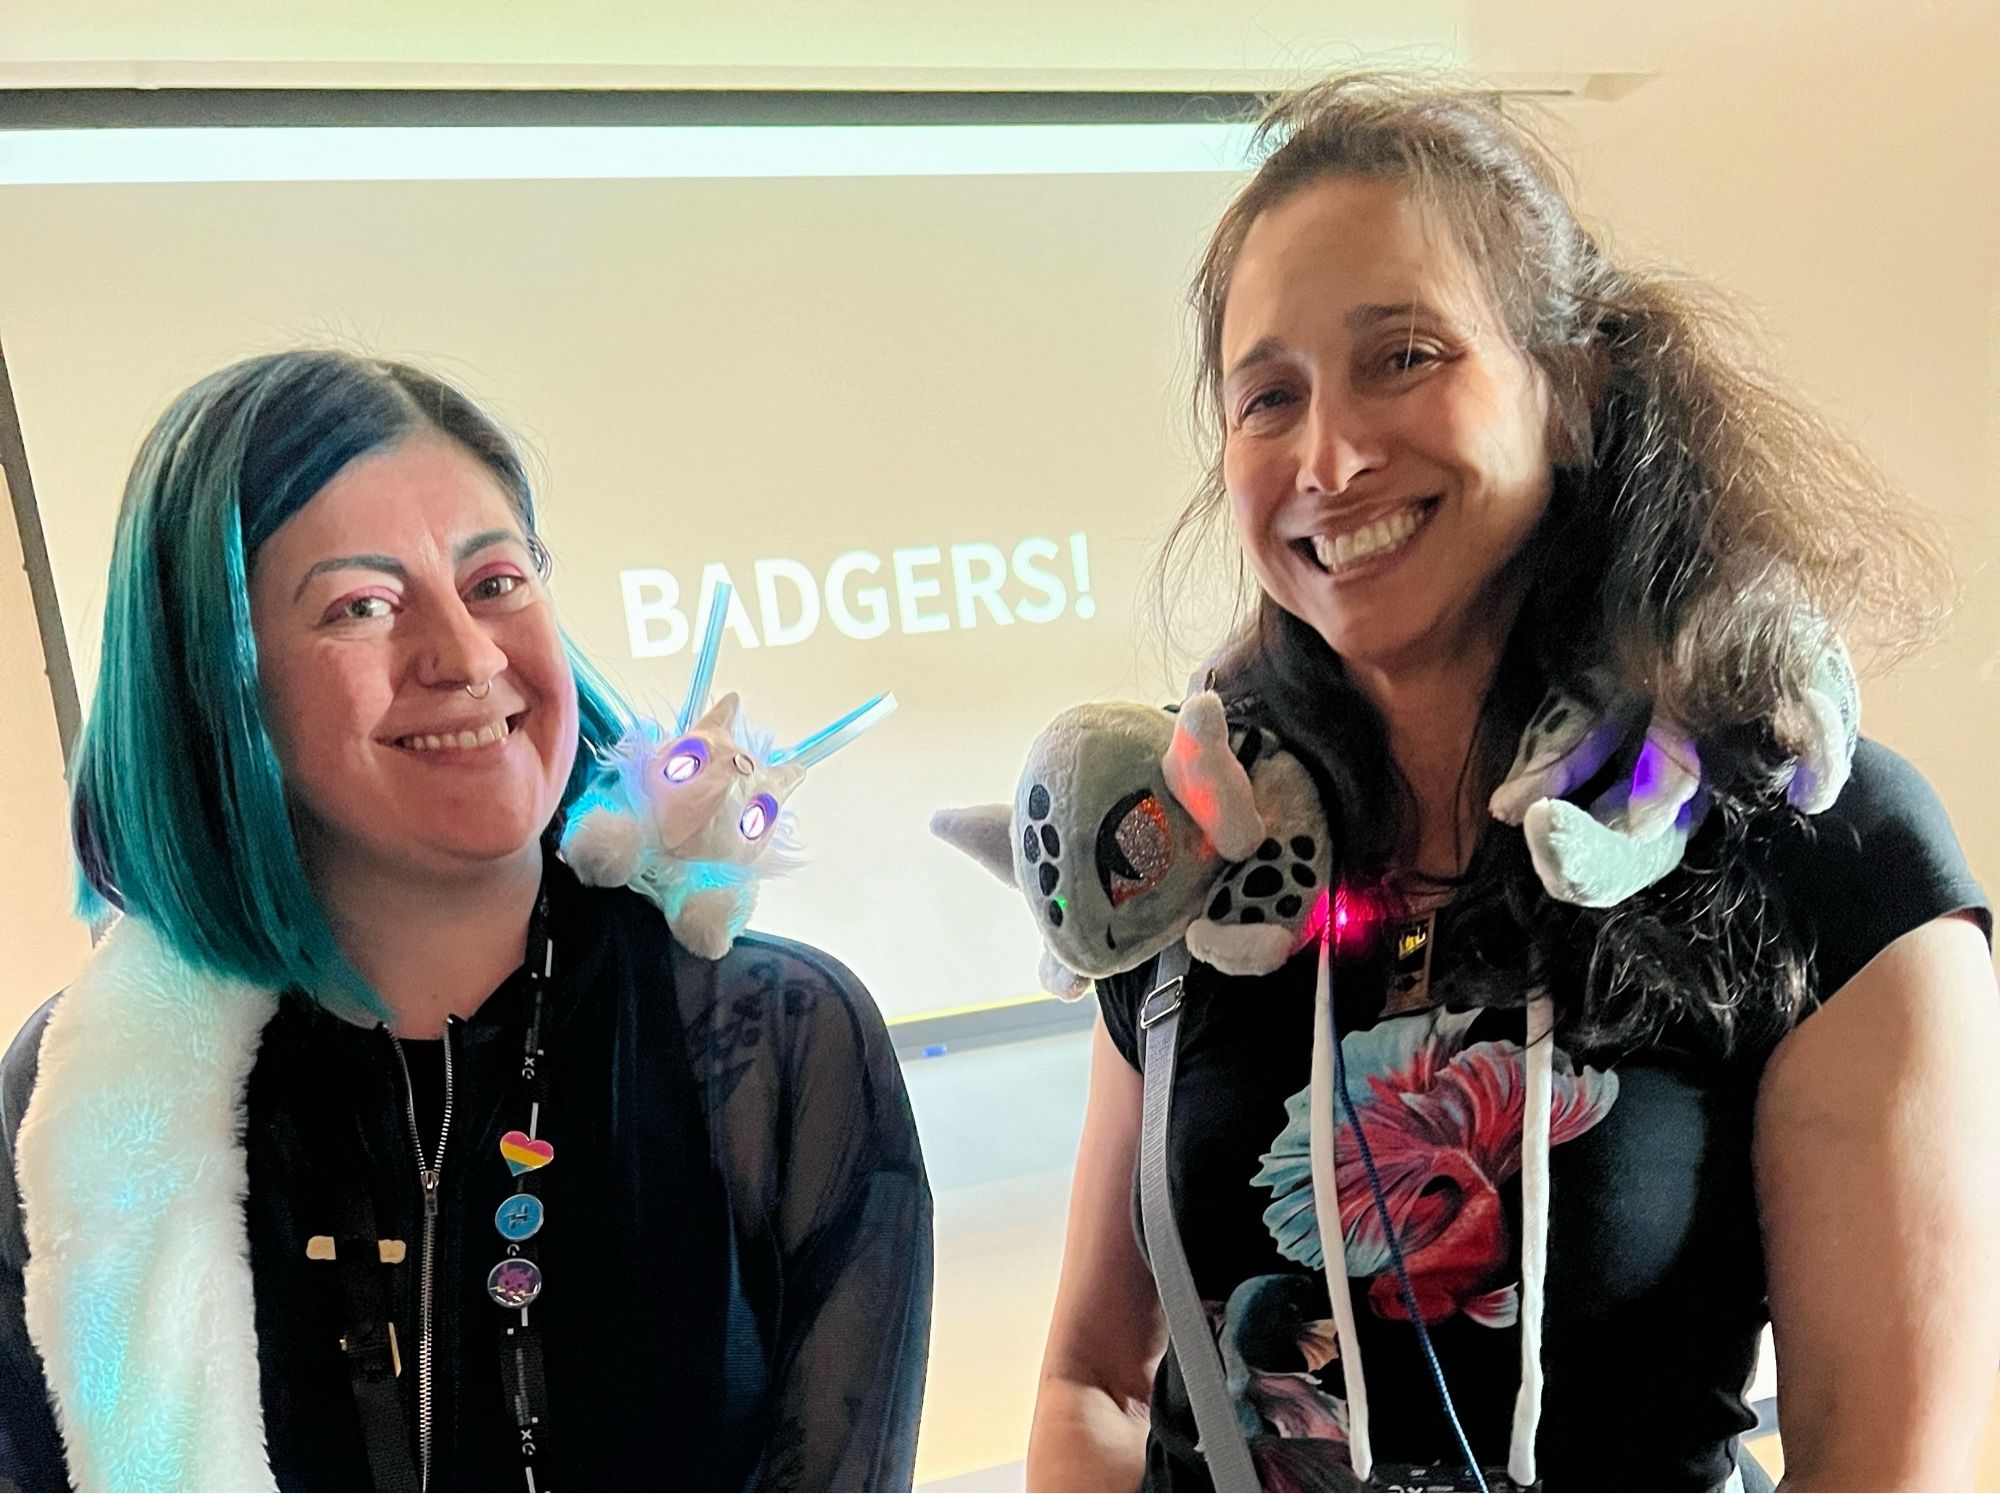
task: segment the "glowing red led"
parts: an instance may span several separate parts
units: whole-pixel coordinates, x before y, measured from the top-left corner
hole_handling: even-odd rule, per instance
[[[1315,930],[1339,947],[1365,935],[1368,925],[1378,916],[1378,912],[1365,893],[1346,887],[1341,887],[1332,892],[1330,900],[1324,893],[1315,915]]]

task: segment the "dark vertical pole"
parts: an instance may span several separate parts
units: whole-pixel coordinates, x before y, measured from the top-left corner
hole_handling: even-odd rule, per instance
[[[81,722],[80,703],[18,414],[4,350],[0,348],[0,469],[9,491],[39,633],[47,679],[67,774]]]

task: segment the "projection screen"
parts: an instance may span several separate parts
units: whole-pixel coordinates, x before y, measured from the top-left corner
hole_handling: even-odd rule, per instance
[[[1145,609],[1147,567],[1196,476],[1185,416],[1190,361],[1183,291],[1209,224],[1243,172],[1247,132],[1235,125],[963,126],[22,131],[0,136],[0,328],[64,627],[84,701],[94,674],[105,571],[121,482],[143,432],[177,390],[231,359],[280,346],[324,342],[424,362],[467,386],[531,450],[561,613],[572,634],[636,701],[665,712],[679,703],[707,598],[724,578],[736,592],[716,680],[787,741],[888,689],[901,710],[859,744],[817,769],[795,799],[810,863],[765,890],[758,926],[819,944],[854,967],[895,1020],[1032,999],[1037,947],[1022,903],[926,832],[935,807],[1008,797],[1030,738],[1062,706],[1089,698],[1175,696],[1188,660],[1163,652]]]

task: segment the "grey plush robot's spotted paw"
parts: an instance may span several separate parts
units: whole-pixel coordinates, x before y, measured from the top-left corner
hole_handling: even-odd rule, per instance
[[[1199,961],[1229,975],[1262,975],[1277,969],[1285,963],[1298,943],[1298,928],[1279,923],[1220,923],[1204,917],[1190,925],[1186,938],[1189,952]]]

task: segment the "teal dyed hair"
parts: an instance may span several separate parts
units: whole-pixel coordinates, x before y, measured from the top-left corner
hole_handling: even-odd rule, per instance
[[[246,576],[260,546],[352,460],[430,429],[452,438],[492,473],[518,514],[537,566],[546,571],[529,480],[513,442],[463,392],[414,367],[333,351],[303,350],[245,360],[205,379],[177,399],[148,435],[128,480],[117,524],[96,689],[72,764],[72,832],[84,915],[101,915],[107,904],[146,918],[190,963],[272,989],[298,988],[349,1012],[383,1015],[378,997],[343,958],[301,863],[277,758],[262,715]],[[599,756],[622,736],[630,713],[599,673],[570,646],[579,699],[580,745],[562,803],[565,811],[585,789]]]

